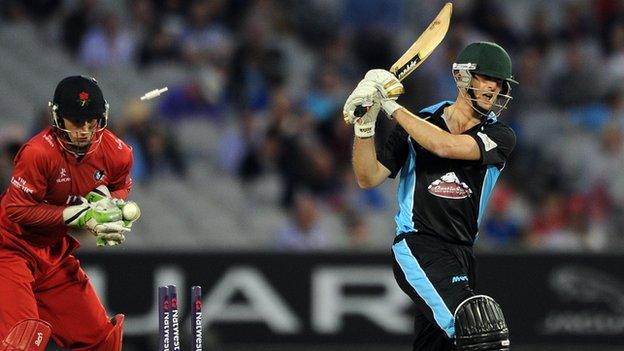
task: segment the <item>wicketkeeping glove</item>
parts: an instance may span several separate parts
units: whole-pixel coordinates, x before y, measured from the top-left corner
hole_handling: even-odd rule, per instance
[[[132,201],[125,201],[121,199],[112,198],[109,189],[104,185],[100,185],[87,194],[85,198],[88,202],[94,205],[98,208],[107,208],[116,207],[122,210],[123,220],[126,227],[130,228],[135,221],[140,217],[140,209],[136,203]],[[134,207],[130,217],[126,215],[129,213],[128,209],[124,210],[125,206]]]
[[[125,240],[125,234],[122,232],[114,232],[112,233],[101,233],[96,235],[96,245],[99,246],[113,246],[118,245],[124,242]]]
[[[368,71],[365,76],[365,80],[369,80],[375,83],[376,86],[381,95],[381,106],[388,117],[392,119],[392,114],[399,109],[403,107],[396,102],[399,96],[404,93],[404,88],[401,82],[391,72],[381,69],[374,69]]]
[[[132,224],[138,217],[138,216],[133,220],[126,220],[123,207],[128,204],[121,199],[105,198],[90,204],[96,211],[111,211],[120,210],[122,214],[122,219],[120,220],[106,225],[105,229],[100,230],[94,233],[96,237],[96,242],[97,246],[113,246],[121,244],[125,241],[125,232],[130,232]],[[140,209],[139,211],[138,210],[140,216]]]
[[[86,200],[90,203],[92,203],[100,201],[108,198],[112,198],[109,190],[105,185],[99,185],[99,186],[89,192],[85,197]]]
[[[121,210],[122,214],[121,225],[123,226],[119,228],[119,223],[115,222],[114,224],[109,225],[106,231],[94,232],[96,236],[96,244],[99,246],[112,246],[120,244],[125,241],[125,232],[130,231],[132,224],[137,220],[140,215],[140,211],[137,205],[135,212],[139,213],[132,219],[124,218],[124,208],[128,203],[123,200],[112,198],[109,190],[105,185],[101,185],[88,193],[85,198],[92,207],[100,211],[105,211],[117,209]],[[113,229],[115,228],[121,229],[118,231],[108,231],[108,229]]]
[[[362,138],[366,138],[374,136],[375,132],[375,125],[377,117],[381,107],[380,100],[381,95],[377,90],[375,83],[367,80],[362,80],[347,99],[343,108],[343,116],[346,123],[354,126],[355,136]],[[367,111],[363,116],[359,117],[355,116],[355,111],[358,106],[367,107]]]
[[[64,209],[63,214],[64,223],[70,227],[80,229],[88,229],[96,236],[98,245],[114,245],[122,243],[125,239],[124,233],[131,229],[126,227],[123,221],[122,210],[115,206],[109,208],[99,207],[93,204],[85,203],[80,205],[69,206]]]
[[[124,200],[112,198],[109,189],[104,185],[100,185],[94,189],[89,192],[85,197],[85,198],[89,203],[98,205],[98,207],[105,207],[103,208],[112,207],[120,207],[124,202]]]

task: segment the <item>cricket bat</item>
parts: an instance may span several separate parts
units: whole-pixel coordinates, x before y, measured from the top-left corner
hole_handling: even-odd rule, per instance
[[[391,67],[389,71],[392,73],[401,81],[403,80],[413,72],[423,63],[443,40],[448,30],[452,13],[453,3],[447,2],[435,18],[427,28],[405,52]],[[362,106],[358,106],[354,112],[355,116],[360,117],[364,115],[367,109]]]

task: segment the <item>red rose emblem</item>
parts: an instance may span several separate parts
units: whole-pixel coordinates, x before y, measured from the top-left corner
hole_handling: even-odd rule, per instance
[[[84,91],[83,91],[79,93],[79,102],[83,107],[89,103],[89,96],[88,92]]]

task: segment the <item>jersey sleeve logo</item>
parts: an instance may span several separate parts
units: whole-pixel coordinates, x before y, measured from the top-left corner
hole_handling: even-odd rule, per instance
[[[485,149],[486,152],[491,150],[497,147],[498,146],[496,142],[495,142],[487,135],[483,133],[479,132],[478,131],[477,136],[483,141]]]
[[[471,196],[473,192],[465,182],[461,182],[454,172],[449,172],[433,182],[428,186],[428,192],[438,197],[449,199],[461,199],[466,198]]]
[[[48,143],[50,147],[54,148],[55,146],[53,139],[53,136],[49,134],[45,134],[47,135],[44,135],[44,140]]]
[[[30,187],[26,180],[21,177],[12,177],[11,180],[11,184],[15,187],[19,189],[28,194],[33,194],[34,192],[33,188]]]

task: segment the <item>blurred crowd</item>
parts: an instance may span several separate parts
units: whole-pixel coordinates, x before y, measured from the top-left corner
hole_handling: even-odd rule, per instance
[[[124,107],[125,118],[113,128],[135,147],[135,180],[146,183],[166,166],[182,178],[187,175],[188,161],[176,138],[176,124],[199,116],[216,124],[233,123],[237,129],[221,136],[220,167],[247,187],[268,173],[278,174],[281,186],[279,205],[290,214],[290,221],[276,232],[275,245],[288,250],[327,249],[330,235],[319,227],[319,206],[341,215],[352,247],[365,247],[370,235],[388,236],[394,229],[372,234],[366,215],[396,206],[380,189],[359,190],[349,166],[353,131],[341,121],[341,107],[347,95],[367,69],[388,67],[408,47],[440,9],[444,1],[374,0],[281,0],[74,0],[4,0],[0,8],[5,22],[28,22],[49,32],[50,23],[57,23],[50,37],[77,62],[93,72],[120,64],[143,72],[166,64],[186,67],[193,77],[172,87],[153,109],[132,103]],[[524,249],[572,252],[622,250],[624,239],[624,0],[490,1],[456,1],[451,27],[443,44],[406,83],[406,92],[400,102],[414,111],[457,95],[450,68],[458,52],[468,43],[479,40],[495,41],[507,49],[513,58],[515,78],[521,83],[512,93],[514,98],[501,120],[515,128],[518,144],[496,187],[480,235],[480,249],[506,250]],[[17,146],[5,140],[0,157],[3,173]],[[381,144],[394,122],[383,119],[378,122],[377,142]],[[45,123],[44,111],[38,121]]]

